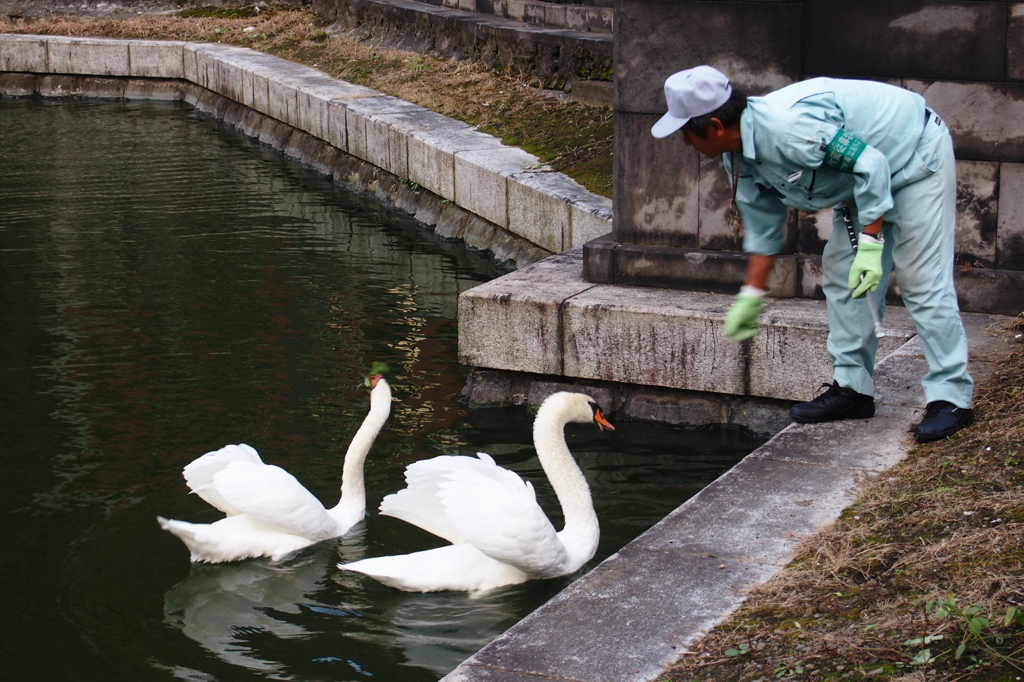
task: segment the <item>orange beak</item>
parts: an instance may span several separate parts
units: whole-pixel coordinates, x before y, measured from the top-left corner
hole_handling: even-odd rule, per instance
[[[614,431],[615,427],[605,418],[601,410],[598,408],[595,412],[594,417],[594,421],[598,426],[602,430]]]

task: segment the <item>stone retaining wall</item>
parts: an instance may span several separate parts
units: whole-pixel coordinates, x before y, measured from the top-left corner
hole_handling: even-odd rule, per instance
[[[379,194],[433,227],[445,238],[463,239],[472,247],[492,251],[497,259],[517,268],[610,232],[611,203],[562,174],[552,172],[534,156],[457,121],[370,89],[338,80],[314,69],[240,47],[219,44],[16,35],[0,35],[0,95],[91,96],[185,100],[340,181]]]
[[[911,0],[899,2],[837,0],[833,2],[788,1],[620,0],[616,3],[615,214],[614,240],[596,244],[587,261],[589,281],[735,291],[743,274],[740,237],[730,227],[725,215],[731,194],[720,162],[703,159],[677,135],[656,141],[649,129],[666,110],[662,84],[670,73],[702,63],[715,65],[751,94],[760,94],[815,75],[882,80],[921,94],[950,127],[958,161],[957,285],[962,310],[1016,315],[1022,308],[1019,291],[1024,282],[1024,2]],[[808,214],[792,211],[785,250],[773,289],[776,295],[821,298],[820,252],[831,229],[830,211]]]
[[[596,80],[611,81],[614,39],[610,33],[583,28],[556,28],[536,26],[493,14],[483,14],[471,9],[484,0],[463,0],[455,6],[436,6],[413,0],[312,0],[314,11],[336,24],[332,30],[349,30],[355,37],[396,48],[432,53],[455,59],[473,59],[489,67],[514,70],[548,88],[569,89],[578,81]],[[536,3],[543,10],[560,7],[567,12],[567,6]],[[516,0],[507,0],[506,7],[515,7]]]
[[[590,32],[611,34],[613,29],[613,8],[610,0],[599,6],[595,4],[569,4],[543,0],[419,0],[427,3],[510,19],[534,25]]]

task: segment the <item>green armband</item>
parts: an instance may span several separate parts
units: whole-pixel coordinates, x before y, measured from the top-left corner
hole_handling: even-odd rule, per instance
[[[862,141],[843,130],[839,129],[825,149],[825,155],[822,166],[842,172],[851,173],[857,160],[867,145]]]

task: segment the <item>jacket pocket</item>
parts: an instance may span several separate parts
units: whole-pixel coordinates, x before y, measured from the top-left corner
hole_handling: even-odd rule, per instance
[[[894,173],[891,178],[891,188],[895,190],[918,181],[937,171],[941,164],[943,151],[941,135],[934,135],[927,139],[922,139],[919,143],[917,148],[902,168]]]

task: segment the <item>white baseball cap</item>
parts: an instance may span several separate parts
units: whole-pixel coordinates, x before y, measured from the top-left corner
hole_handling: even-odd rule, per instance
[[[668,112],[651,128],[652,135],[657,138],[663,138],[676,131],[686,124],[691,118],[711,113],[728,101],[732,91],[729,78],[712,66],[703,65],[675,73],[667,78],[664,85],[665,96],[668,106]]]

